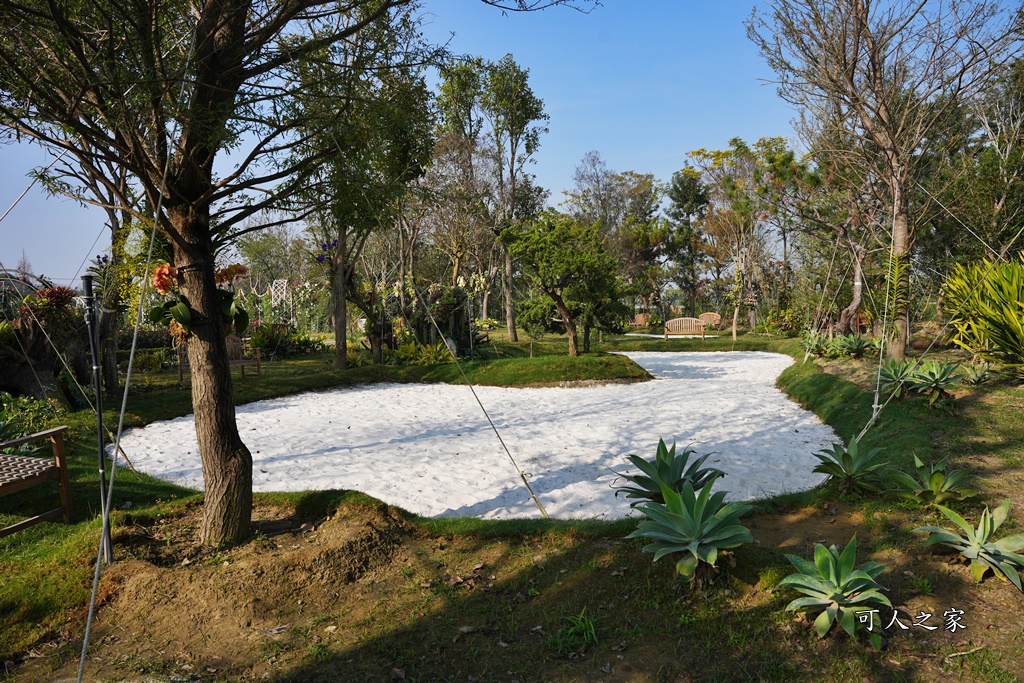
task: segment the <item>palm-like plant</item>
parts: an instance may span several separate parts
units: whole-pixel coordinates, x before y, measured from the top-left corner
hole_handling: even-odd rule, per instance
[[[822,451],[812,454],[822,462],[813,468],[813,472],[825,474],[840,481],[840,492],[865,491],[879,491],[882,484],[880,470],[885,466],[884,462],[876,461],[882,449],[874,448],[867,451],[860,451],[856,437],[852,437],[848,445],[834,444],[831,451]]]
[[[856,534],[840,555],[835,545],[828,548],[819,543],[815,546],[813,563],[795,555],[785,555],[798,571],[783,579],[778,586],[790,586],[806,596],[791,601],[786,609],[811,612],[821,610],[814,622],[814,629],[820,637],[825,637],[835,620],[851,636],[855,635],[856,618],[855,613],[871,604],[883,604],[891,607],[890,600],[880,592],[886,588],[873,581],[886,567],[871,560],[856,570]]]
[[[973,476],[969,470],[959,470],[947,473],[947,456],[928,468],[915,454],[914,458],[917,477],[899,470],[889,470],[889,477],[897,487],[886,492],[908,500],[914,500],[926,505],[939,505],[952,501],[963,501],[978,495],[978,490],[964,486]]]
[[[908,390],[908,385],[916,367],[916,362],[909,359],[897,360],[891,358],[881,364],[879,371],[879,386],[881,391],[898,399],[904,397]]]
[[[949,392],[964,376],[955,374],[960,365],[947,362],[926,361],[918,366],[909,379],[910,386],[918,393],[929,395],[929,407],[934,406],[938,400],[950,397]]]
[[[702,468],[703,464],[712,453],[706,454],[697,458],[690,464],[689,459],[696,451],[687,447],[677,455],[675,442],[670,449],[660,438],[654,462],[650,462],[636,455],[626,456],[629,461],[643,473],[636,475],[618,475],[631,482],[635,486],[620,486],[616,494],[625,493],[627,498],[648,500],[659,503],[665,502],[661,489],[662,482],[676,492],[681,491],[684,484],[688,482],[696,490],[701,489],[714,477],[726,475],[718,468]],[[643,500],[637,500],[630,505],[635,508]]]
[[[965,536],[937,527],[927,525],[914,530],[931,533],[926,542],[927,546],[942,544],[955,549],[971,563],[971,572],[976,582],[981,582],[986,572],[991,569],[996,576],[1010,580],[1018,589],[1024,591],[1019,572],[1024,570],[1024,555],[1019,554],[1024,548],[1024,534],[1008,536],[995,542],[990,539],[1005,520],[1010,508],[1010,501],[1005,501],[992,514],[986,506],[976,529],[957,513],[941,505],[936,506],[939,511],[964,531]]]
[[[697,493],[688,481],[678,493],[663,483],[661,489],[665,504],[647,502],[637,507],[648,519],[639,523],[637,529],[626,538],[646,538],[654,541],[643,547],[643,552],[654,552],[654,562],[667,554],[683,552],[685,556],[676,563],[676,570],[687,583],[697,577],[697,584],[702,583],[714,566],[720,550],[736,547],[753,540],[748,529],[736,522],[751,509],[749,505],[736,502],[724,503],[725,492],[710,493],[718,476],[713,476]]]

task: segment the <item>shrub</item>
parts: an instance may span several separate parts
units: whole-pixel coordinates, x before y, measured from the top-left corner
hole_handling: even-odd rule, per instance
[[[947,457],[943,458],[929,468],[915,455],[916,479],[909,474],[898,470],[890,470],[889,475],[896,488],[886,491],[904,499],[917,501],[925,505],[938,505],[953,501],[964,501],[977,495],[979,491],[964,486],[973,476],[968,470],[959,470],[947,473]]]
[[[751,509],[749,505],[736,502],[724,503],[725,492],[710,494],[717,477],[713,477],[696,493],[690,483],[685,483],[678,493],[662,483],[661,489],[665,503],[646,502],[637,507],[647,518],[626,538],[648,538],[654,541],[643,547],[643,552],[654,552],[654,562],[667,554],[683,552],[685,556],[676,563],[676,570],[686,583],[695,579],[700,586],[711,576],[720,550],[736,547],[753,540],[748,529],[736,522]]]
[[[137,342],[137,349],[169,348],[172,347],[172,337],[166,327],[157,329],[140,329]],[[117,343],[118,350],[125,351],[130,351],[134,332],[132,329],[122,330],[118,336]]]
[[[647,461],[636,455],[626,455],[627,459],[643,473],[638,475],[619,475],[636,486],[621,486],[615,494],[625,493],[627,499],[642,499],[660,503],[665,502],[661,489],[663,483],[676,492],[681,491],[684,484],[689,483],[695,491],[702,488],[714,477],[725,476],[724,472],[715,468],[702,468],[703,464],[711,454],[704,455],[689,463],[689,459],[695,452],[687,447],[680,453],[676,454],[676,443],[669,449],[663,439],[659,439],[654,461]],[[636,500],[630,507],[638,506],[642,500]]]
[[[960,365],[945,361],[941,362],[931,361],[926,361],[919,364],[908,379],[909,386],[916,392],[929,395],[929,407],[934,407],[938,401],[947,399],[951,397],[950,390],[961,380],[962,376],[954,374]]]
[[[1000,361],[1018,370],[1024,370],[1024,253],[1018,262],[994,265],[986,260],[974,265],[957,265],[943,285],[943,297],[947,308],[951,311],[950,323],[955,331],[953,342],[987,359]]]
[[[831,478],[839,480],[841,492],[866,491],[878,491],[881,487],[881,470],[885,464],[876,460],[881,451],[880,447],[864,452],[860,451],[856,437],[852,437],[848,445],[834,444],[831,451],[822,451],[813,454],[822,462],[813,468],[813,472],[826,474]]]
[[[421,365],[432,365],[448,363],[452,363],[452,356],[447,344],[442,341],[436,344],[423,346],[420,350],[418,360]]]
[[[872,604],[891,606],[890,600],[880,592],[886,588],[873,581],[886,567],[871,560],[856,570],[856,534],[850,542],[840,555],[835,545],[827,548],[819,542],[814,548],[814,563],[794,555],[785,555],[798,571],[784,578],[779,585],[792,587],[806,596],[791,601],[785,610],[792,611],[820,612],[814,621],[814,628],[819,637],[824,637],[835,621],[851,636],[855,636],[856,613]],[[877,639],[879,634],[872,634],[872,639]]]
[[[1009,536],[994,542],[991,538],[1008,516],[1010,501],[1006,501],[992,514],[986,505],[976,530],[967,521],[955,512],[941,505],[936,506],[939,511],[964,531],[965,536],[933,526],[918,527],[914,532],[927,532],[931,534],[926,541],[927,546],[938,544],[946,545],[956,550],[971,563],[971,572],[976,582],[981,582],[985,574],[990,570],[998,577],[1008,579],[1020,590],[1024,591],[1019,574],[1024,568],[1024,555],[1019,554],[1024,548],[1024,534]]]

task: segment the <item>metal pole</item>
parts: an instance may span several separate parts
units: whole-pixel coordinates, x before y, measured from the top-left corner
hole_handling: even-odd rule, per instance
[[[106,497],[107,480],[105,467],[104,434],[102,412],[102,397],[101,372],[95,299],[93,292],[93,276],[85,275],[82,279],[85,296],[86,310],[86,320],[92,364],[93,384],[97,425],[98,461],[100,480],[100,497],[102,524],[102,541],[104,561],[109,565],[113,562],[109,518]]]

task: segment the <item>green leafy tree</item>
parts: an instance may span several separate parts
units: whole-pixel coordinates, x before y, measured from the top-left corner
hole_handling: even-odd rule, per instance
[[[578,293],[584,290],[599,291],[607,288],[606,282],[614,271],[614,261],[605,250],[603,237],[598,226],[581,224],[570,217],[553,210],[548,210],[532,223],[510,228],[503,234],[509,253],[520,261],[523,272],[532,283],[552,300],[569,336],[569,356],[579,356],[577,319],[570,307],[570,289]]]
[[[700,226],[709,203],[708,194],[700,179],[700,173],[688,166],[673,174],[667,193],[670,204],[666,210],[670,228],[666,253],[672,264],[672,278],[682,291],[687,294],[691,317],[696,317],[698,296],[703,267],[708,257],[705,248],[705,239]]]
[[[500,60],[486,66],[480,93],[480,107],[490,123],[490,136],[494,152],[495,188],[495,201],[491,213],[495,234],[499,235],[518,222],[531,220],[534,216],[530,211],[537,203],[530,200],[533,190],[524,168],[532,158],[539,146],[540,135],[548,131],[544,124],[549,118],[543,108],[543,101],[535,95],[528,82],[529,70],[520,67],[510,53]],[[505,251],[505,293],[506,319],[509,341],[517,341],[513,295],[513,256]]]
[[[887,215],[891,216],[890,250],[896,259],[909,258],[913,242],[916,216],[923,212],[913,203],[918,184],[936,172],[934,146],[954,118],[949,112],[984,85],[993,64],[1001,63],[1016,46],[1015,11],[994,0],[953,0],[941,3],[915,2],[886,3],[879,0],[768,0],[749,20],[746,31],[777,76],[780,96],[801,109],[805,117],[822,127],[842,132],[855,143],[833,150],[863,169],[863,175],[876,174],[886,188]],[[896,338],[889,351],[898,360],[904,356],[909,334],[907,311],[896,314]]]
[[[115,3],[108,0],[83,0],[72,5],[34,0],[0,2],[0,21],[11,29],[0,34],[0,125],[53,150],[73,152],[68,161],[87,172],[110,160],[126,170],[131,181],[122,186],[110,182],[112,204],[146,221],[150,207],[162,207],[156,225],[170,238],[180,288],[194,312],[188,347],[197,438],[204,472],[205,508],[199,535],[203,544],[235,543],[248,536],[252,505],[252,459],[238,432],[214,263],[217,251],[241,235],[267,226],[245,226],[248,217],[283,206],[305,186],[307,167],[319,158],[288,154],[304,141],[301,117],[291,116],[282,103],[298,95],[303,83],[290,79],[288,71],[298,60],[349,39],[388,17],[394,8],[411,4],[411,0],[352,0],[331,4],[307,0],[257,1],[212,0],[198,5],[180,0],[163,3]],[[566,3],[556,0],[484,0],[490,4],[520,11]],[[215,171],[218,160],[231,148],[237,164]],[[303,220],[301,215],[285,213],[279,223]],[[359,12],[360,20],[349,22],[336,19]]]

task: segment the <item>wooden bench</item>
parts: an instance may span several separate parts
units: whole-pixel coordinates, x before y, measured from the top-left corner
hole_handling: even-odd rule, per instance
[[[258,379],[262,377],[261,349],[256,348],[254,358],[245,358],[245,346],[242,339],[236,335],[230,335],[225,338],[227,348],[230,367],[240,367],[244,379],[246,366],[256,366]],[[183,381],[183,373],[190,370],[186,346],[180,344],[176,349],[178,365],[178,378],[179,382]]]
[[[57,481],[61,506],[52,510],[0,529],[0,537],[4,537],[39,523],[60,518],[66,523],[70,523],[73,512],[64,442],[65,425],[16,439],[0,443],[0,450],[16,447],[20,445],[49,438],[54,459],[0,453],[0,498],[51,481]]]
[[[651,316],[649,313],[640,313],[635,316],[634,320],[629,323],[630,327],[637,328],[647,327],[650,324]]]
[[[713,312],[707,312],[699,315],[698,318],[702,321],[709,327],[713,329],[717,329],[721,322],[721,315]]]
[[[666,321],[664,328],[664,339],[667,340],[669,335],[693,335],[700,334],[703,340],[704,336],[705,323],[697,318],[691,318],[685,317],[673,319]]]

